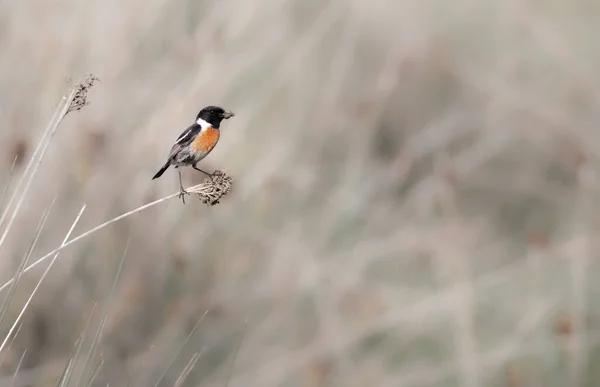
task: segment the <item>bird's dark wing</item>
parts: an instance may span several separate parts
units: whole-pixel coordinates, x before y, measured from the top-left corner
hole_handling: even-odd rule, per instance
[[[171,159],[194,140],[201,129],[200,125],[193,124],[181,133],[175,142],[169,154],[168,159]]]

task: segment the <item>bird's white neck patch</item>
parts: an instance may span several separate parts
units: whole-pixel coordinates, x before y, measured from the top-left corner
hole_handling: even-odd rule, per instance
[[[199,119],[195,122],[201,127],[202,130],[206,130],[207,128],[212,127],[212,125],[206,121],[201,118],[197,118]]]

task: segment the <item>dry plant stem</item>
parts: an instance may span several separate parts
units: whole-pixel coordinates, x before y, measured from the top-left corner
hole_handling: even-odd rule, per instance
[[[23,307],[20,312],[17,318],[11,327],[8,333],[0,346],[0,353],[1,353],[15,328],[18,326],[21,319],[36,292],[52,267],[57,258],[60,253],[55,253],[51,262],[48,266],[38,282],[32,293]],[[84,205],[76,218],[64,239],[63,246],[69,238],[76,225],[80,219],[86,207],[85,205]]]
[[[92,321],[97,305],[97,301],[92,308],[85,326],[78,339],[75,348],[74,352],[70,358],[74,361],[78,359],[82,349],[84,341]],[[63,371],[63,376],[67,384],[69,382],[73,372],[73,368],[69,369],[65,368]],[[80,384],[76,384],[77,386]]]
[[[98,79],[95,75],[90,74],[82,81],[71,88],[67,96],[63,97],[56,110],[50,122],[44,131],[42,137],[37,146],[33,156],[27,166],[23,175],[20,180],[7,205],[5,210],[0,218],[0,224],[3,224],[8,214],[10,208],[17,197],[20,197],[8,223],[0,240],[0,247],[2,246],[22,205],[28,191],[51,141],[58,128],[68,113],[72,111],[79,110],[87,104],[87,94],[90,89]],[[25,187],[21,193],[21,188],[26,180]]]
[[[69,358],[66,366],[63,373],[60,377],[58,382],[56,386],[61,387],[65,387],[66,385],[66,375],[71,372],[72,367],[74,362],[72,358]]]
[[[91,345],[85,361],[80,374],[75,385],[80,386],[89,363],[94,354],[97,345],[104,330],[106,323],[109,311],[112,305],[115,295],[115,291],[122,272],[133,235],[133,230],[129,236],[120,262],[109,294],[107,300],[101,322],[97,330]]]
[[[50,206],[44,212],[36,230],[35,236],[26,253],[22,259],[17,270],[15,278],[16,278],[9,290],[8,295],[2,305],[2,307],[0,310],[0,325],[4,320],[5,315],[11,301],[19,281],[35,247],[47,220],[49,216],[51,209],[55,203],[56,197],[52,202]]]
[[[168,200],[179,196],[179,192],[177,192],[137,208],[107,221],[81,234],[67,242],[40,258],[25,269],[24,273],[29,271],[39,264],[65,248],[120,220],[155,206]],[[188,192],[192,193],[196,193],[202,197],[213,193],[215,185],[209,182],[197,185],[187,189]],[[13,277],[0,287],[0,292],[8,286],[16,279]],[[223,175],[224,178],[228,178],[228,188],[231,189],[231,179],[228,175]],[[221,192],[221,196],[227,194],[229,190]]]
[[[72,89],[68,96],[63,98],[61,102],[62,106],[55,115],[45,131],[32,158],[10,200],[3,215],[0,219],[0,224],[3,224],[9,208],[18,195],[20,195],[18,202],[13,211],[9,221],[0,240],[0,247],[2,246],[22,205],[36,173],[47,150],[51,140],[60,124],[66,115],[72,101],[76,94],[76,90]],[[25,188],[20,192],[21,187],[26,179]],[[32,168],[31,173],[27,177],[28,171]]]
[[[175,353],[171,360],[167,365],[160,376],[155,383],[154,387],[158,387],[166,375],[168,371],[175,361],[185,346],[199,327],[204,318],[208,314],[209,310],[206,310],[197,322],[186,338]]]
[[[27,349],[25,349],[22,354],[20,358],[16,368],[13,374],[13,378],[11,382],[11,386],[14,386],[16,381],[17,376],[21,368],[23,361],[24,358],[27,352]]]
[[[65,103],[64,97],[57,106],[53,115],[49,123],[44,130],[41,137],[31,158],[27,165],[23,174],[19,180],[18,184],[10,198],[0,219],[0,224],[3,224],[6,219],[8,215],[9,210],[21,190],[21,188],[25,181],[41,150],[45,140],[49,132],[54,125],[55,127],[56,118],[59,114],[62,109],[63,104]]]
[[[199,358],[200,354],[199,351],[192,356],[177,379],[174,384],[174,387],[180,387],[185,381],[190,372],[192,371],[196,364]]]
[[[23,324],[21,323],[17,329],[10,342],[8,345],[7,349],[10,349],[15,340],[22,328]],[[4,363],[5,358],[6,360],[6,356],[2,356],[0,359],[0,368]],[[3,385],[2,381],[1,383],[0,381],[0,385]]]
[[[18,156],[16,156],[13,161],[6,184],[5,185],[3,192],[0,198],[0,206],[2,202],[3,203],[6,196],[7,195],[11,180],[12,180],[14,173]],[[6,207],[2,217],[4,217],[4,214],[7,213],[8,207],[8,203]],[[1,226],[2,222],[0,222]]]
[[[95,368],[93,373],[91,377],[90,376],[90,380],[86,386],[87,387],[93,386],[92,385],[93,383],[98,374],[104,363],[104,361],[102,358]]]

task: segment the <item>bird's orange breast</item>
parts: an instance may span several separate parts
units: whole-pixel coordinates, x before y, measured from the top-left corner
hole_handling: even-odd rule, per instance
[[[219,129],[208,127],[200,132],[196,138],[192,143],[191,146],[193,150],[201,152],[206,152],[211,150],[217,143],[219,139],[220,133]]]

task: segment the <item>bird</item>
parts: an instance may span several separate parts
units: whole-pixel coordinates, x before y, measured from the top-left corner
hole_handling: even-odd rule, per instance
[[[196,117],[195,122],[183,131],[176,140],[169,154],[165,163],[160,169],[152,178],[152,180],[159,178],[172,164],[179,174],[180,192],[178,196],[185,203],[184,195],[189,194],[183,187],[181,172],[180,167],[186,166],[190,166],[194,169],[203,173],[212,178],[217,172],[209,173],[197,167],[198,162],[205,158],[214,148],[218,142],[220,137],[220,125],[223,120],[233,117],[234,113],[218,106],[206,106],[200,110]]]

